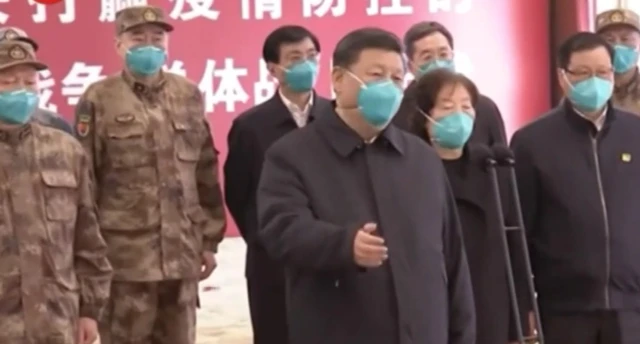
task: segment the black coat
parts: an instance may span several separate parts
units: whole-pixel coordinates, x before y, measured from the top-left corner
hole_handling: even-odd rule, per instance
[[[469,142],[491,146],[498,143],[506,143],[506,138],[504,122],[501,114],[497,106],[494,101],[481,94],[475,107],[476,115],[473,132]],[[405,90],[404,97],[400,107],[396,115],[393,120],[394,124],[404,130],[409,130],[411,117],[416,113],[415,87],[416,83],[412,81]]]
[[[372,144],[367,145],[332,111],[301,130],[293,132],[274,144],[267,153],[258,191],[259,218],[263,242],[271,254],[284,262],[286,269],[290,340],[292,344],[473,344],[475,340],[475,323],[470,279],[454,202],[441,161],[432,149],[419,139],[390,125]],[[354,264],[353,245],[355,234],[366,222],[375,222],[389,249],[389,259],[380,267],[363,271]]]
[[[298,128],[289,110],[282,101],[281,96],[277,92],[271,99],[250,109],[236,117],[228,134],[228,154],[224,166],[224,190],[226,204],[241,234],[247,245],[246,267],[245,271],[247,278],[256,279],[262,283],[284,285],[284,278],[282,267],[269,257],[261,244],[256,240],[257,224],[256,191],[261,173],[265,151],[276,141],[288,133]],[[317,117],[317,113],[325,112],[331,108],[331,102],[324,98],[314,95],[313,105],[309,115],[310,123]]]
[[[258,228],[256,198],[256,191],[262,169],[265,151],[276,141],[288,133],[298,129],[290,111],[283,102],[280,95],[276,93],[270,100],[254,107],[234,119],[228,138],[229,153],[224,166],[225,197],[228,208],[238,227],[247,245],[246,268],[247,286],[254,344],[288,344],[288,331],[286,309],[286,295],[283,266],[269,256],[257,236]],[[309,114],[309,121],[313,121],[317,113],[326,113],[327,109],[331,109],[331,103],[325,99],[314,95],[313,105]]]
[[[484,167],[475,162],[472,156],[474,151],[473,147],[466,149],[462,159],[444,162],[459,214],[472,281],[477,319],[477,344],[489,344],[506,343],[510,340],[517,341],[514,318],[512,314],[508,286],[506,262],[502,241],[501,222],[509,226],[517,225],[515,209],[509,189],[509,178],[505,171],[498,171],[499,183],[501,187],[501,201],[504,211],[504,219],[498,218],[497,205],[495,201],[490,175]],[[520,315],[525,336],[528,328],[527,313],[532,307],[529,294],[523,246],[518,233],[511,231],[508,235],[509,251],[515,277]]]
[[[640,117],[609,105],[602,128],[598,131],[594,125],[575,111],[569,101],[561,104],[514,134],[511,143],[515,155],[523,215],[530,240],[531,256],[539,303],[543,313],[561,313],[600,310],[640,310],[640,206]]]

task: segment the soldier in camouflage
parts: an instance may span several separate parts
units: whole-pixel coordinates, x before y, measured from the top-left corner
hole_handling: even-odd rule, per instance
[[[72,128],[60,115],[45,109],[39,108],[32,114],[32,119],[40,124],[61,130],[73,135]],[[7,41],[21,41],[30,44],[34,51],[37,52],[39,46],[33,39],[28,36],[24,30],[14,27],[0,27],[0,42]],[[38,82],[29,85],[29,89],[38,92],[39,88]]]
[[[168,33],[174,28],[165,21],[162,9],[149,6],[138,6],[122,10],[116,14],[116,46],[125,63],[124,71],[91,85],[81,98],[76,110],[75,130],[77,137],[89,155],[97,184],[96,195],[100,225],[108,247],[108,256],[115,269],[108,313],[100,327],[101,344],[143,343],[190,344],[195,343],[195,323],[198,281],[208,277],[216,266],[214,255],[225,231],[224,209],[217,175],[218,161],[203,105],[202,95],[197,86],[183,77],[161,70],[165,62]]]
[[[38,103],[38,95],[28,87],[37,80],[38,71],[48,68],[35,59],[35,53],[29,44],[17,41],[0,42],[0,142],[0,294],[0,344],[92,344],[97,338],[97,322],[107,303],[112,270],[107,258],[107,246],[100,233],[96,216],[88,158],[82,146],[71,136],[58,130],[30,121]]]
[[[601,35],[614,47],[615,51],[614,70],[615,68],[615,90],[613,100],[615,106],[640,116],[640,74],[638,70],[638,62],[640,43],[640,18],[638,14],[626,9],[616,9],[600,13],[596,19],[596,32]]]

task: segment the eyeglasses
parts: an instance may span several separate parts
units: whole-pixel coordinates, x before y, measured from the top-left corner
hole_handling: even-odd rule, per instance
[[[580,80],[585,80],[595,76],[602,79],[609,79],[614,73],[613,68],[608,68],[606,69],[602,69],[595,71],[583,69],[575,70],[565,70],[566,73],[570,75],[575,79]]]

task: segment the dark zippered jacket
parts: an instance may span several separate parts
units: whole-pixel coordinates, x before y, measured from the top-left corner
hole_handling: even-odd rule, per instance
[[[640,309],[640,117],[609,106],[603,128],[599,132],[593,123],[576,113],[569,103],[565,102],[534,122],[516,132],[510,142],[516,158],[516,169],[525,225],[527,230],[538,297],[542,310],[551,312],[614,309]]]

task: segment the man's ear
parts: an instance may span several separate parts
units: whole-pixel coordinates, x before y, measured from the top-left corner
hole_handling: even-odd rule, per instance
[[[342,86],[341,85],[343,80],[345,76],[345,69],[340,67],[333,67],[331,73],[331,83],[335,94],[339,94],[341,90]]]
[[[122,40],[122,36],[120,35],[119,35],[114,38],[114,47],[116,51],[116,52],[119,56],[124,57],[125,51]]]
[[[271,62],[267,62],[266,64],[266,68],[269,73],[272,77],[277,78],[277,66],[276,64]]]

